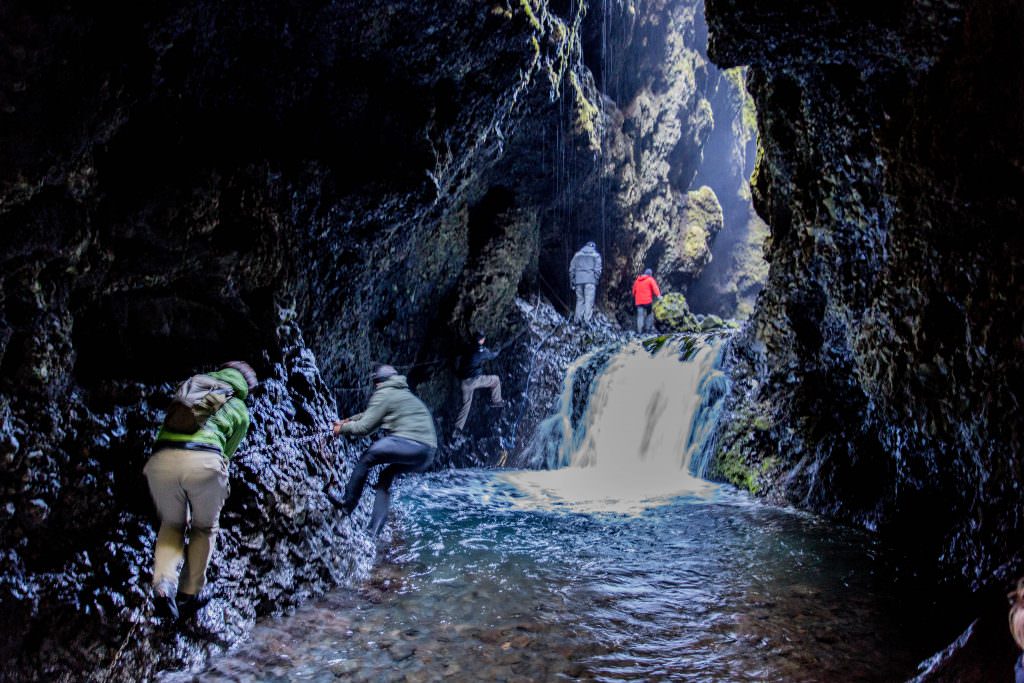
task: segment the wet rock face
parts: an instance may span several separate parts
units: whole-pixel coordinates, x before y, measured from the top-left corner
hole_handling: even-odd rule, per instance
[[[918,562],[954,584],[977,587],[1020,570],[1024,523],[1019,506],[1022,457],[1019,406],[1024,251],[1014,232],[1024,219],[1021,201],[1024,95],[1020,79],[1006,78],[1024,63],[1019,37],[1024,24],[1024,10],[1014,1],[837,5],[822,16],[819,7],[799,3],[708,1],[712,56],[720,65],[751,64],[750,87],[758,106],[763,148],[754,191],[758,209],[771,226],[769,281],[742,339],[733,348],[734,408],[749,424],[734,423],[722,449],[741,445],[749,465],[761,468],[777,495],[904,538]]]
[[[646,266],[656,269],[656,276],[678,292],[686,293],[710,263],[717,233],[729,225],[744,233],[750,214],[748,180],[753,160],[749,127],[742,128],[742,79],[729,79],[705,59],[703,3],[645,0],[631,3],[590,3],[577,28],[584,69],[562,86],[566,96],[552,105],[539,102],[532,105],[538,113],[530,125],[519,127],[500,166],[518,205],[532,207],[540,227],[539,284],[541,291],[565,311],[571,306],[567,269],[574,252],[593,239],[605,262],[597,293],[599,306],[622,325],[633,315],[630,287]],[[734,285],[710,290],[702,310],[734,315],[739,307]],[[759,283],[763,276],[734,258],[732,247],[721,250],[721,279],[729,280],[736,272],[750,272]],[[753,296],[744,283],[744,296]]]
[[[714,127],[714,113],[707,98],[708,63],[695,41],[687,36],[697,30],[699,5],[680,5],[651,16],[665,18],[657,23],[640,20],[636,38],[642,41],[658,41],[662,52],[645,63],[648,79],[626,80],[625,74],[620,75],[622,128],[613,139],[612,154],[618,153],[616,208],[621,212],[624,232],[635,236],[630,251],[625,254],[634,272],[621,273],[623,290],[632,284],[632,279],[647,266],[655,269],[658,276],[680,288],[696,277],[709,259],[710,240],[721,227],[721,210],[710,187],[687,194],[702,162],[702,147]],[[702,211],[711,204],[718,210]]]
[[[211,345],[228,336],[253,340],[239,352],[263,348],[259,333],[272,320],[272,299],[286,289],[282,304],[296,309],[307,338],[338,385],[354,385],[378,359],[411,364],[424,346],[423,331],[434,319],[423,302],[451,299],[470,255],[470,206],[481,202],[488,185],[482,180],[505,135],[513,134],[537,67],[530,22],[523,12],[505,15],[469,2],[439,6],[400,2],[381,12],[352,3],[296,2],[273,8],[257,3],[196,3],[171,13],[151,8],[114,17],[84,10],[46,13],[12,4],[5,9],[12,54],[5,104],[2,178],[4,253],[10,255],[5,314],[10,326],[3,345],[7,366],[32,366],[21,362],[48,327],[74,324],[87,356],[107,353],[107,365],[129,363],[128,376],[146,368],[137,357],[163,351],[195,361],[222,357],[225,350]],[[66,303],[66,319],[35,320],[35,312]],[[511,302],[506,296],[482,313],[492,319]],[[445,320],[464,334],[479,321]],[[477,240],[486,243],[491,225],[481,225]],[[184,354],[181,339],[196,339]],[[542,55],[561,46],[545,44]]]
[[[5,677],[54,679],[63,671],[133,671],[143,678],[159,667],[184,665],[239,638],[257,616],[278,612],[361,573],[373,547],[334,515],[323,488],[346,474],[363,445],[293,440],[365,405],[367,372],[377,360],[398,364],[442,415],[455,380],[447,367],[451,345],[475,327],[516,330],[513,299],[532,254],[530,212],[483,210],[493,163],[521,120],[535,80],[546,98],[550,86],[538,76],[562,45],[554,39],[532,47],[533,23],[523,7],[497,12],[479,3],[284,3],[198,1],[176,8],[149,6],[115,11],[8,3],[0,10],[4,49],[0,67],[0,440],[2,504],[0,511],[0,606],[9,626],[0,647]],[[251,361],[265,384],[253,400],[253,428],[232,468],[232,488],[211,573],[217,593],[201,619],[205,638],[160,627],[145,612],[154,519],[141,469],[173,382],[232,357]],[[478,254],[470,287],[463,266]]]
[[[117,678],[148,678],[156,669],[185,667],[242,638],[259,615],[292,607],[335,586],[365,577],[374,546],[361,530],[369,513],[365,504],[350,523],[339,516],[326,498],[328,488],[348,475],[360,447],[321,434],[334,411],[329,392],[294,323],[285,317],[276,328],[279,360],[260,367],[261,384],[248,401],[254,426],[231,464],[231,494],[222,513],[215,557],[210,569],[210,601],[194,620],[176,628],[153,617],[149,605],[149,572],[155,535],[147,485],[142,473],[152,435],[172,387],[120,380],[77,390],[45,417],[60,429],[56,443],[20,430],[22,404],[14,403],[12,433],[34,449],[15,451],[5,467],[4,556],[0,593],[9,628],[3,641],[4,678],[53,680],[70,671]]]
[[[443,432],[439,460],[442,466],[508,466],[538,468],[551,465],[538,451],[535,435],[541,423],[558,411],[558,405],[564,394],[567,371],[576,360],[595,348],[622,344],[628,336],[605,316],[598,312],[590,325],[573,324],[566,321],[548,301],[538,298],[532,301],[517,299],[515,309],[523,324],[522,331],[510,339],[494,341],[490,349],[500,349],[505,362],[494,361],[484,372],[499,374],[506,406],[500,410],[488,406],[488,392],[483,390],[476,392],[464,436],[456,438],[448,431]],[[595,364],[585,373],[577,373],[573,401],[585,402],[589,394],[589,384],[598,370]],[[578,421],[582,413],[582,402],[574,419]]]
[[[704,141],[714,138],[714,108],[702,94],[709,71],[699,47],[702,25],[697,3],[605,3],[353,2],[195,2],[113,9],[11,2],[0,8],[0,452],[4,498],[0,513],[0,607],[12,617],[5,676],[50,678],[73,662],[90,671],[113,664],[148,675],[154,667],[184,664],[238,637],[255,616],[277,612],[358,572],[369,551],[364,538],[348,537],[325,507],[324,481],[343,477],[359,446],[333,446],[332,474],[317,442],[288,442],[335,415],[361,411],[369,394],[367,374],[376,361],[395,364],[435,412],[446,434],[460,405],[455,360],[477,328],[508,349],[492,369],[506,380],[510,405],[500,414],[474,411],[469,428],[482,446],[446,451],[443,464],[491,463],[496,454],[515,449],[553,403],[567,358],[613,330],[553,332],[559,319],[535,294],[567,300],[566,265],[584,237],[607,225],[605,296],[613,291],[612,318],[652,241],[643,222],[625,225],[626,214],[659,219],[678,238]],[[153,518],[140,471],[171,385],[231,357],[248,359],[266,381],[245,449],[270,444],[279,451],[239,459],[213,571],[220,587],[206,625],[215,643],[154,629],[144,610]],[[613,31],[611,56],[600,49],[605,17]],[[675,72],[664,65],[667,55],[681,58]]]

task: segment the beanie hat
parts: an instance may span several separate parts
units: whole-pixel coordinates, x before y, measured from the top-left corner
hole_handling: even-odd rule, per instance
[[[398,374],[397,370],[392,366],[384,364],[376,367],[372,374],[372,378],[374,382],[381,382]]]
[[[221,369],[233,369],[239,372],[243,377],[250,391],[254,390],[258,385],[257,377],[255,372],[249,364],[243,361],[230,361],[221,365]]]

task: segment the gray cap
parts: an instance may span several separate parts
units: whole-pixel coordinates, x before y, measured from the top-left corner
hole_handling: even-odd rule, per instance
[[[648,268],[644,270],[644,275],[651,276],[653,273],[652,269]]]
[[[372,373],[372,378],[374,382],[381,382],[398,374],[397,370],[393,366],[387,365],[378,365]]]

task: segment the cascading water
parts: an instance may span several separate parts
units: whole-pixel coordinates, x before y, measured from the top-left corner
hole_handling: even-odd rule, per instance
[[[568,373],[559,413],[542,425],[534,446],[545,463],[569,463],[567,467],[545,472],[517,472],[505,478],[528,494],[523,505],[567,505],[586,511],[636,512],[684,494],[708,496],[715,487],[700,477],[707,469],[708,444],[724,395],[724,377],[717,367],[720,346],[716,343],[702,344],[691,353],[684,352],[682,342],[678,340],[668,342],[652,355],[638,342],[631,343],[611,358],[595,384],[582,420],[573,426],[573,376],[589,359],[583,358]]]
[[[717,426],[725,405],[725,398],[729,390],[729,380],[721,366],[722,355],[720,346],[718,346],[710,369],[702,374],[696,390],[700,398],[700,402],[691,422],[691,427],[686,446],[690,473],[701,479],[707,479],[712,457],[716,449],[717,437]]]
[[[595,364],[601,364],[601,354],[591,352],[575,360],[566,371],[561,393],[555,413],[541,422],[536,429],[534,434],[519,460],[525,466],[532,469],[557,469],[569,465],[569,456],[578,444],[577,431],[573,427],[572,415],[578,380],[584,369],[589,369]]]

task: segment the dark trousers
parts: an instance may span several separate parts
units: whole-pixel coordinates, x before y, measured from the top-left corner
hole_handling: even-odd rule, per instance
[[[638,333],[653,332],[654,320],[654,315],[652,311],[653,304],[638,304],[636,307],[636,323]]]
[[[377,441],[364,452],[355,466],[351,477],[346,486],[343,508],[350,514],[358,505],[371,467],[384,464],[389,465],[381,471],[375,486],[376,495],[370,529],[374,534],[379,533],[385,522],[390,504],[390,488],[395,478],[402,474],[422,472],[428,469],[432,463],[436,449],[426,444],[402,437],[388,436]]]

